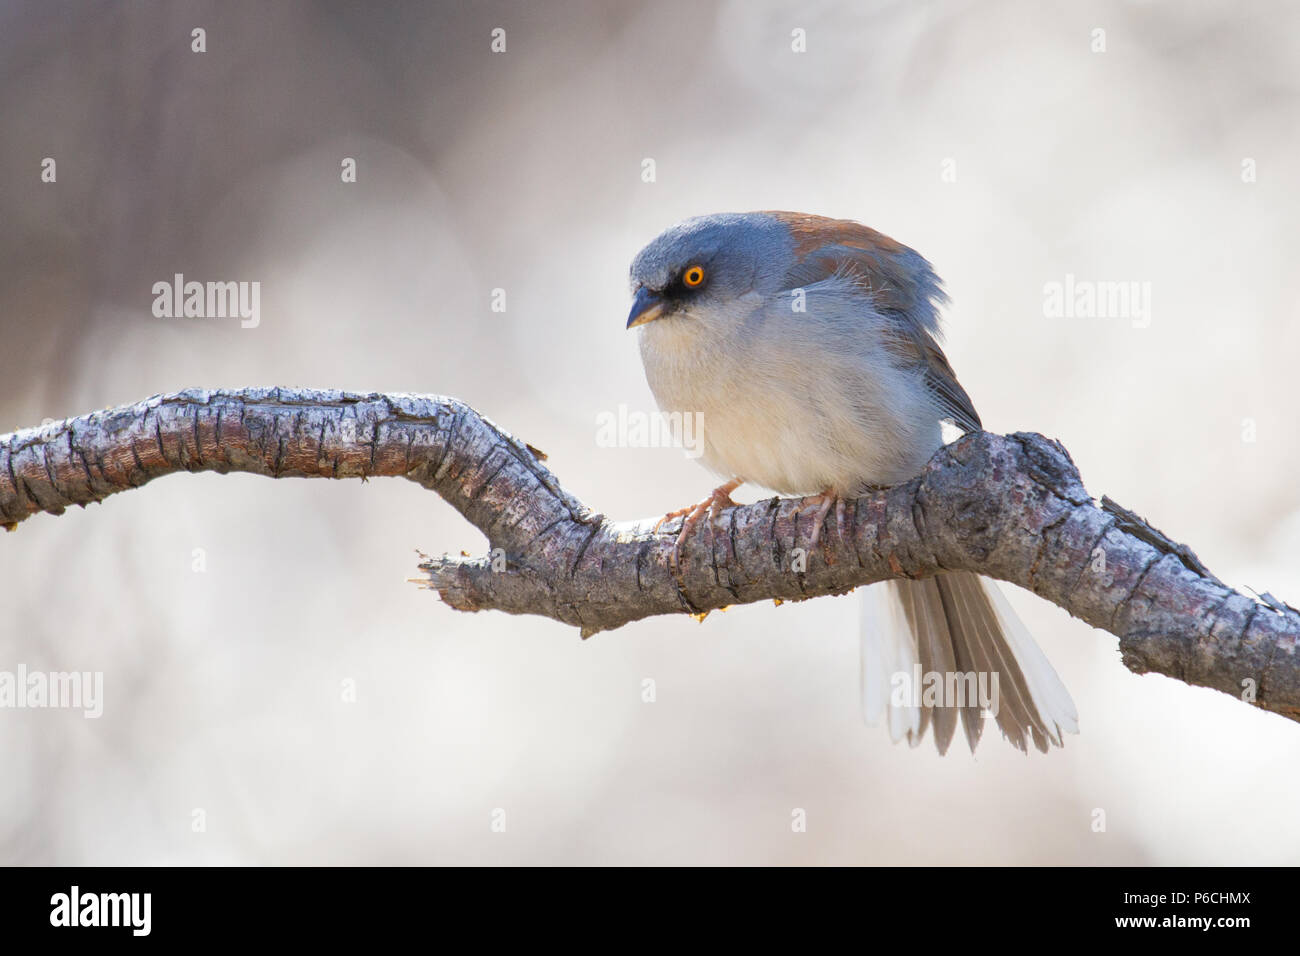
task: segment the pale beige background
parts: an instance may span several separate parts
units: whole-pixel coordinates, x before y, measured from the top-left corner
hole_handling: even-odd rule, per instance
[[[653,407],[626,319],[626,264],[644,241],[686,214],[780,207],[861,219],[924,252],[951,290],[949,354],[991,430],[1039,430],[1067,444],[1094,494],[1108,493],[1196,549],[1223,578],[1300,602],[1299,436],[1294,422],[1300,244],[1298,7],[1276,3],[589,3],[561,4],[21,3],[0,9],[0,432],[188,386],[283,384],[439,392],[465,399],[541,449],[566,485],[595,507],[622,518],[659,513],[701,497],[712,479],[678,451],[597,448],[597,413]],[[60,519],[38,516],[0,540],[0,666],[104,671],[105,715],[0,710],[0,860],[11,863],[1300,863],[1300,726],[1215,693],[1125,671],[1113,639],[1022,591],[1010,596],[1073,691],[1083,730],[1062,752],[1026,758],[990,737],[976,758],[897,746],[858,719],[855,598],[643,622],[589,641],[547,620],[456,614],[410,584],[416,549],[482,552],[485,542],[439,499],[405,482],[335,483],[180,475]],[[173,275],[262,282],[262,325],[152,318],[150,286]],[[1151,282],[1153,321],[1044,319],[1043,284],[1065,276]],[[357,157],[360,182],[339,184],[342,157]],[[57,158],[58,184],[38,182],[44,156]],[[192,27],[207,28],[207,53],[189,52]],[[489,53],[489,31],[507,29],[507,53]],[[505,315],[488,310],[492,288],[508,290]],[[791,809],[807,810],[808,833],[791,833]],[[642,158],[657,160],[657,183],[640,181]],[[792,29],[807,30],[807,53],[790,51]],[[657,703],[641,702],[642,679],[657,681]],[[1258,182],[1242,183],[1242,159],[1257,161]],[[1095,27],[1106,29],[1106,52],[1090,52]],[[191,832],[193,809],[206,811],[207,832]],[[508,831],[489,832],[499,806]]]

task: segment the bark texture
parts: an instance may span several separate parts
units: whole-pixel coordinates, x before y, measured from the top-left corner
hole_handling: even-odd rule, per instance
[[[58,514],[178,471],[246,472],[274,477],[406,477],[438,493],[489,539],[488,555],[474,560],[446,556],[422,561],[423,582],[453,608],[544,615],[580,628],[585,636],[659,613],[701,614],[726,605],[837,594],[888,578],[925,576],[944,570],[971,570],[1020,585],[1119,638],[1124,664],[1137,673],[1158,672],[1300,720],[1300,612],[1265,593],[1260,600],[1225,586],[1190,552],[1111,500],[1093,501],[1064,447],[1039,435],[973,433],[942,449],[916,479],[847,502],[840,523],[832,510],[816,551],[808,550],[815,510],[800,499],[777,498],[724,510],[714,523],[702,522],[684,548],[680,568],[668,561],[681,519],[653,531],[654,521],[615,522],[591,511],[564,490],[543,463],[544,456],[453,398],[281,388],[233,390],[188,390],[0,437],[0,523],[10,530],[37,511]]]

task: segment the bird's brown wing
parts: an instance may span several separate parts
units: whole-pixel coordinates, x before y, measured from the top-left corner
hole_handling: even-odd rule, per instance
[[[905,361],[923,365],[926,384],[930,389],[943,415],[964,431],[978,431],[982,429],[981,421],[969,396],[957,379],[947,359],[936,341],[927,332],[918,334],[900,324],[887,341],[887,346]]]
[[[796,264],[786,279],[793,286],[810,285],[839,274],[852,277],[870,294],[878,312],[893,320],[885,345],[901,362],[923,368],[926,381],[943,416],[967,432],[981,430],[981,421],[965,389],[960,385],[940,346],[938,308],[947,298],[930,264],[910,247],[857,222],[789,212],[776,211],[769,213],[787,226],[793,239]]]

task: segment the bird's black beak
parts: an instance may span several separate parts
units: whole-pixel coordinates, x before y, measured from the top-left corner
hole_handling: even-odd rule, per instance
[[[666,308],[664,303],[659,294],[642,285],[637,289],[628,319],[626,328],[630,329],[651,322],[665,314]]]

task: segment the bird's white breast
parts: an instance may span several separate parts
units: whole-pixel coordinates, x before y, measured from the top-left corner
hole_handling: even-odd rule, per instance
[[[865,484],[892,484],[915,475],[941,442],[938,417],[916,371],[897,368],[881,344],[879,316],[842,314],[848,302],[834,296],[810,305],[806,312],[793,312],[783,299],[764,300],[753,294],[734,301],[730,315],[675,315],[646,324],[641,331],[641,351],[650,388],[663,411],[697,414],[703,441],[702,462],[725,478],[737,477],[789,495],[832,490],[849,495]]]

